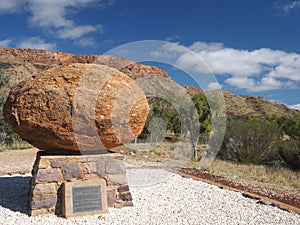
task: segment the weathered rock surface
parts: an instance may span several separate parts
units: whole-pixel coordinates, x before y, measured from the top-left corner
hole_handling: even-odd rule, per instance
[[[139,135],[142,130],[148,114],[149,108],[147,101],[141,89],[134,83],[132,79],[125,74],[115,69],[103,65],[93,64],[71,64],[65,67],[58,66],[27,78],[12,89],[4,107],[4,116],[8,123],[10,123],[17,134],[34,146],[44,150],[63,150],[80,151],[101,150],[122,145],[125,141],[129,141]]]

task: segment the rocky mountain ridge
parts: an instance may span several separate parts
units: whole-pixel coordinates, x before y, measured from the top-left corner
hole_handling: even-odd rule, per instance
[[[148,75],[158,75],[169,78],[168,73],[165,71],[153,66],[149,66],[134,62],[124,58],[114,56],[102,55],[95,55],[73,54],[60,52],[56,52],[48,50],[23,49],[17,48],[0,48],[0,72],[2,71],[6,75],[11,78],[10,86],[20,82],[25,78],[36,74],[42,71],[58,66],[66,66],[73,63],[78,63],[87,64],[94,63],[102,65],[106,65],[110,67],[115,68],[126,74],[133,79]]]

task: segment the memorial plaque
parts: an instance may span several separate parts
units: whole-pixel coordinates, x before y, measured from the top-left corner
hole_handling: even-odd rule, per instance
[[[67,217],[84,215],[99,214],[103,213],[107,211],[107,203],[106,182],[104,179],[94,179],[96,180],[73,182],[66,182],[64,185],[64,189],[63,216]]]
[[[97,186],[90,186],[74,187],[72,188],[73,204],[73,213],[84,212],[94,211],[98,211],[102,210],[101,195],[101,186],[99,185]]]

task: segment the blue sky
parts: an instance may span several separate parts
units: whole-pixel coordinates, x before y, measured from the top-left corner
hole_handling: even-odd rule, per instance
[[[160,40],[174,42],[172,49],[166,45],[161,51],[161,57],[179,53],[177,46],[184,46],[195,52],[207,65],[216,76],[220,87],[238,94],[261,96],[290,106],[300,104],[300,0],[266,0],[262,1],[254,0],[212,0],[208,1],[196,0],[147,0],[12,0],[0,0],[0,47],[38,48],[73,53],[96,54],[104,53],[117,46],[131,42],[143,40]],[[200,74],[205,72],[203,68],[185,56],[178,63],[184,68],[193,68]],[[177,70],[164,66],[173,78],[183,84],[192,84],[189,80]]]

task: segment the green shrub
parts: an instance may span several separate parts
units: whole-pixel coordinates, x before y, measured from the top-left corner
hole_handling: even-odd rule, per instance
[[[291,140],[287,141],[283,141],[278,148],[278,151],[281,157],[284,161],[291,169],[296,170],[300,170],[300,147],[299,143],[295,140]]]
[[[251,119],[247,118],[247,119],[230,120],[227,127],[222,148],[218,155],[222,159],[234,161],[249,164],[251,163],[256,164],[267,164],[271,160],[272,160],[277,153],[276,149],[276,145],[280,139],[280,130],[276,124],[260,119]]]
[[[294,117],[280,116],[282,117],[274,116],[269,117],[266,119],[272,122],[277,123],[283,135],[284,134],[285,134],[295,139],[299,138],[300,136],[300,113],[299,115]]]

